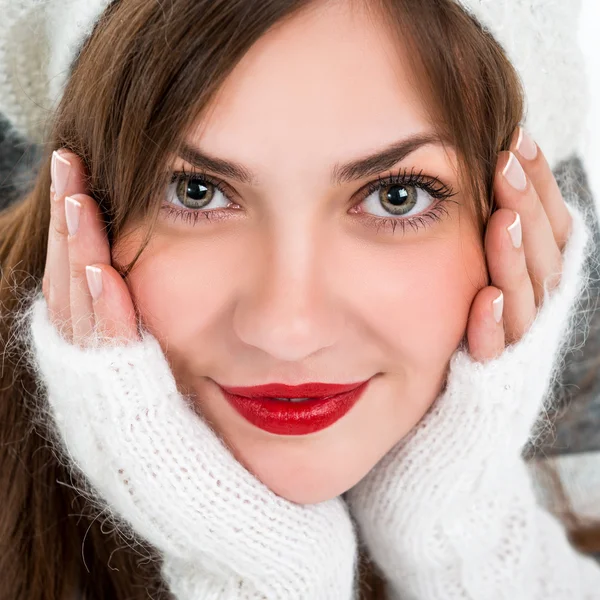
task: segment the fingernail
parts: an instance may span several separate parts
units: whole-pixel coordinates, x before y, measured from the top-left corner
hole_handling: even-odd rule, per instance
[[[71,163],[64,158],[56,151],[54,151],[52,157],[51,177],[55,189],[56,197],[59,198],[64,195],[69,179],[71,168]]]
[[[528,160],[534,160],[538,154],[538,150],[537,145],[528,133],[521,127],[519,127],[519,135],[518,140],[516,145],[516,149],[522,157]]]
[[[94,301],[98,300],[102,292],[103,288],[102,274],[102,270],[99,268],[91,266],[86,266],[86,276],[89,289],[92,297]]]
[[[510,157],[502,173],[510,185],[518,191],[524,191],[527,185],[527,179],[524,171],[514,154],[510,152]]]
[[[504,297],[501,291],[497,299],[493,301],[493,312],[495,321],[499,324],[502,319],[504,303]]]
[[[511,238],[513,246],[517,249],[521,247],[522,243],[522,229],[520,217],[519,213],[515,213],[516,217],[514,221],[507,229]]]
[[[66,219],[68,231],[70,236],[74,236],[79,228],[80,214],[82,205],[74,199],[66,195],[65,200],[65,205]]]

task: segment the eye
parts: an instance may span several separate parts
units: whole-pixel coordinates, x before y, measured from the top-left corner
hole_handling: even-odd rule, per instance
[[[426,189],[412,185],[394,183],[390,185],[381,185],[365,199],[362,203],[364,207],[361,211],[366,210],[372,214],[379,217],[389,217],[390,215],[398,217],[409,216],[413,216],[426,210],[435,200],[432,196]]]
[[[219,184],[212,183],[205,176],[193,175],[187,175],[183,173],[174,173],[171,184],[168,189],[166,201],[174,206],[194,211],[205,208],[216,209],[227,208],[231,203],[226,194],[221,188]]]
[[[360,194],[362,201],[354,206],[352,212],[361,214],[365,224],[375,229],[377,233],[387,229],[394,234],[397,228],[404,234],[409,229],[416,232],[420,228],[441,220],[445,216],[449,216],[445,204],[456,201],[451,200],[455,193],[452,188],[436,177],[426,175],[421,171],[401,169],[398,173],[392,174],[368,184]]]

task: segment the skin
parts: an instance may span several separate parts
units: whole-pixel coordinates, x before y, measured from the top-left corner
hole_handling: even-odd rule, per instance
[[[142,235],[138,224],[109,250],[94,200],[86,194],[81,161],[70,152],[61,153],[71,166],[66,189],[58,196],[52,192],[52,212],[44,288],[52,319],[71,321],[72,343],[84,345],[95,328],[108,337],[137,338],[136,311],[164,348],[181,391],[195,395],[196,409],[220,433],[238,460],[276,493],[294,502],[313,503],[338,496],[359,481],[422,417],[441,391],[450,357],[465,334],[474,359],[489,361],[524,335],[542,299],[542,282],[561,271],[561,253],[569,234],[571,218],[541,149],[534,160],[526,160],[517,149],[520,131],[516,131],[510,149],[526,175],[526,190],[514,189],[503,174],[511,154],[499,153],[495,185],[499,208],[491,217],[483,245],[467,198],[461,192],[453,149],[428,144],[386,171],[338,187],[329,181],[332,167],[370,154],[410,135],[433,131],[397,49],[377,25],[339,5],[308,12],[269,32],[246,55],[220,91],[206,117],[188,135],[186,141],[212,155],[241,163],[256,174],[257,186],[224,178],[231,203],[217,193],[211,209],[225,211],[231,218],[187,224],[163,213],[149,245],[126,284],[110,264],[132,259]],[[278,436],[257,429],[239,416],[225,401],[214,382],[224,385],[256,385],[266,383],[357,382],[374,377],[362,398],[346,416],[325,430],[305,436]],[[456,192],[441,219],[417,230],[391,231],[370,226],[367,213],[385,214],[377,194],[359,195],[366,185],[405,167],[438,178]],[[80,204],[79,228],[69,236],[65,213],[66,195]],[[93,299],[85,275],[89,264],[101,269],[102,293]],[[515,249],[508,231],[520,214],[523,244]],[[503,292],[504,312],[499,323],[495,320],[493,303]],[[192,167],[174,156],[172,170]]]

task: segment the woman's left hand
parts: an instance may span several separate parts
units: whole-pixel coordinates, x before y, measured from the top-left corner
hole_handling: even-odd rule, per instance
[[[470,352],[474,359],[481,362],[495,358],[504,351],[505,346],[520,340],[535,318],[544,296],[544,282],[551,290],[559,283],[562,266],[562,253],[570,233],[572,220],[555,178],[542,152],[522,128],[518,128],[514,135],[509,151],[500,153],[496,169],[494,191],[498,207],[489,220],[485,240],[485,249],[491,285],[479,291],[472,304],[467,327],[467,337]]]

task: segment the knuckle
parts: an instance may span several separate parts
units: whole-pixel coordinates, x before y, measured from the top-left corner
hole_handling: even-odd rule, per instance
[[[511,293],[517,292],[531,285],[531,281],[528,270],[524,264],[518,263],[508,268],[502,269],[497,279],[501,282],[501,286],[504,291]]]
[[[542,204],[536,192],[532,191],[529,195],[528,193],[524,199],[523,197],[522,207],[520,211],[523,216],[531,223],[538,222],[546,218],[546,215]]]
[[[514,290],[522,289],[527,287],[531,287],[531,278],[527,269],[525,266],[516,269],[513,275],[510,279]]]
[[[71,262],[70,271],[70,276],[71,284],[77,285],[86,277],[85,272],[85,265]]]
[[[50,229],[54,236],[56,238],[60,239],[68,237],[68,232],[66,222],[59,219],[51,219]]]

